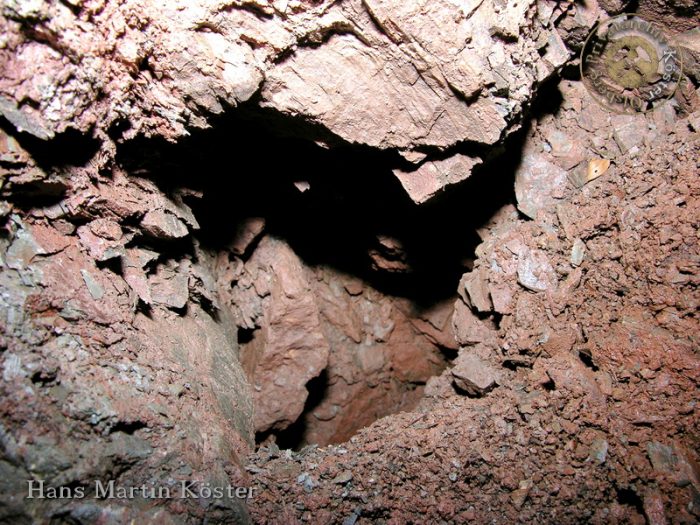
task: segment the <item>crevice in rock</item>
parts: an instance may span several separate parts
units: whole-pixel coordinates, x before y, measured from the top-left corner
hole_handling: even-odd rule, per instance
[[[218,283],[220,300],[235,305],[242,365],[257,397],[257,442],[276,440],[278,444],[295,448],[313,443],[342,442],[379,417],[415,408],[429,378],[440,374],[456,356],[459,346],[452,333],[451,316],[458,280],[471,266],[480,239],[477,231],[505,204],[513,201],[512,178],[521,141],[516,134],[506,143],[506,154],[477,168],[467,180],[418,207],[409,197],[391,170],[409,164],[397,152],[331,141],[321,128],[271,112],[245,106],[216,121],[210,130],[197,132],[173,145],[158,139],[138,139],[119,147],[119,163],[126,171],[155,181],[164,193],[178,197],[192,209],[199,225],[198,244],[209,253],[221,254],[233,277]],[[276,293],[274,284],[286,279],[303,288],[290,299],[287,291]],[[280,369],[276,362],[294,363],[295,344],[309,354],[289,369]],[[434,151],[435,159],[472,148],[466,143],[444,152]],[[301,329],[311,335],[302,340],[287,335]],[[301,325],[278,327],[298,315]],[[285,310],[285,318],[274,318],[276,307]],[[166,250],[176,244],[163,241]]]

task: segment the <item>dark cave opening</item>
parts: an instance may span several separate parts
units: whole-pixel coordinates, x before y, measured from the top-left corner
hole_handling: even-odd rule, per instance
[[[265,218],[265,231],[288,242],[302,259],[310,265],[323,264],[357,276],[389,294],[408,298],[427,305],[455,295],[456,284],[464,271],[469,268],[479,239],[476,232],[504,203],[513,202],[512,174],[517,164],[520,134],[509,139],[504,155],[478,169],[463,183],[419,206],[412,202],[391,170],[407,163],[398,153],[343,143],[319,145],[318,133],[289,118],[262,116],[244,108],[213,122],[211,129],[197,132],[176,144],[150,139],[137,139],[120,147],[119,161],[128,171],[153,179],[166,192],[186,187],[202,192],[202,198],[187,199],[201,225],[198,237],[204,246],[215,251],[222,249],[235,237],[238,225],[249,217]],[[408,271],[383,271],[374,267],[367,253],[374,249],[382,249],[380,237],[396,240],[400,244]]]
[[[391,170],[407,164],[399,154],[335,141],[317,130],[292,118],[283,118],[243,107],[212,123],[211,129],[200,131],[175,144],[153,139],[136,139],[119,147],[119,163],[128,173],[154,180],[165,193],[176,194],[184,187],[183,199],[192,209],[202,229],[196,234],[201,245],[214,254],[228,250],[244,223],[252,218],[264,218],[264,235],[284,240],[308,267],[331,268],[340,274],[351,276],[387,296],[408,302],[416,316],[440,303],[453,303],[457,296],[457,284],[464,273],[470,270],[480,238],[477,232],[503,205],[514,202],[513,180],[526,130],[522,129],[507,139],[501,155],[482,164],[467,180],[419,206],[412,202]],[[392,365],[392,378],[359,393],[347,384],[348,392],[353,391],[355,409],[365,403],[371,404],[359,410],[365,419],[356,425],[350,420],[342,424],[352,430],[320,438],[308,428],[316,423],[314,412],[325,400],[329,389],[344,384],[324,370],[304,385],[309,394],[300,417],[285,429],[256,432],[257,443],[276,441],[279,446],[296,449],[318,441],[340,442],[375,419],[402,410],[413,410],[421,397],[427,378],[406,378]],[[435,342],[433,375],[439,375],[457,354],[457,347]],[[238,329],[239,343],[246,352],[260,351],[260,342],[255,341],[259,329]],[[546,105],[536,110],[544,113],[557,110],[550,96]],[[239,257],[245,262],[255,249],[258,238]],[[361,397],[381,392],[382,402],[372,403]],[[242,356],[242,362],[251,362],[250,356]],[[341,410],[352,412],[352,405]]]
[[[469,178],[420,206],[413,203],[391,170],[410,165],[397,151],[384,151],[338,141],[312,125],[257,108],[250,103],[215,119],[209,129],[196,131],[176,143],[140,137],[118,145],[117,163],[130,177],[150,179],[164,192],[190,205],[201,227],[195,236],[202,247],[212,253],[228,252],[243,224],[252,217],[265,219],[264,234],[284,240],[308,267],[327,267],[358,279],[387,296],[408,301],[414,313],[427,312],[437,304],[454,301],[461,276],[470,269],[480,240],[478,232],[503,205],[514,202],[513,179],[528,126],[510,135],[499,152],[475,170]],[[279,444],[295,449],[309,443],[305,436],[312,412],[323,400],[329,387],[329,374],[324,370],[304,385],[309,394],[302,413],[293,424],[281,431],[257,432],[258,443],[274,438]],[[425,378],[392,380],[383,397],[401,396],[395,404],[381,407],[362,424],[347,423],[353,432],[377,418],[415,406],[426,384]],[[561,100],[554,84],[543,86],[543,93],[531,108],[534,116],[557,112]],[[457,354],[457,349],[436,340],[434,355],[439,362],[432,374],[439,375]],[[176,240],[140,239],[162,255],[189,249],[186,244]],[[80,155],[51,148],[44,151],[41,144],[29,140],[48,168],[64,155]],[[245,348],[253,343],[258,330],[238,327],[238,344]],[[474,145],[462,144],[446,152],[425,152],[431,160],[456,152],[474,152]],[[259,236],[239,256],[245,262],[255,249]],[[215,307],[209,313],[217,318]],[[93,149],[85,142],[85,151]]]

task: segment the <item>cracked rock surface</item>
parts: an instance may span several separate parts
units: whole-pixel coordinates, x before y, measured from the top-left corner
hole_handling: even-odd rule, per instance
[[[554,2],[512,1],[500,3],[476,0],[461,4],[448,1],[410,2],[356,0],[307,2],[235,1],[176,1],[160,4],[144,0],[64,2],[2,2],[3,43],[0,55],[4,73],[0,83],[0,111],[16,127],[44,140],[73,128],[105,139],[105,134],[128,139],[139,135],[160,136],[172,141],[188,134],[188,129],[208,127],[210,118],[255,97],[262,106],[318,126],[327,139],[403,151],[442,151],[461,144],[474,144],[481,148],[501,142],[521,121],[523,111],[541,82],[557,71],[570,56],[553,23],[562,13]],[[427,188],[415,191],[410,183],[406,190],[417,203],[425,200],[446,185],[467,177],[477,160],[459,157],[445,162],[458,163],[459,176],[438,168]],[[101,144],[106,156],[114,146],[108,139]],[[421,172],[433,169],[431,164],[417,168]]]
[[[379,523],[696,523],[700,515],[698,376],[700,86],[697,6],[691,2],[504,0],[114,0],[0,0],[0,522],[16,524]],[[595,22],[630,7],[663,24],[683,53],[686,74],[673,99],[648,114],[616,115],[595,104],[577,77],[577,53]],[[92,498],[91,487],[111,480],[121,487],[168,488],[172,498]],[[250,487],[254,497],[184,497],[183,485]],[[28,480],[52,489],[87,489],[88,498],[26,498]]]

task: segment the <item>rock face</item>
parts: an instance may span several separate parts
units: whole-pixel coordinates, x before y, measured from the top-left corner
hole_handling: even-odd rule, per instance
[[[461,4],[444,1],[417,3],[367,0],[346,2],[327,11],[325,24],[319,29],[320,47],[302,48],[268,72],[262,95],[267,104],[283,112],[309,116],[345,140],[385,148],[411,149],[421,146],[448,147],[462,141],[492,144],[498,141],[538,80],[538,70],[545,77],[567,59],[565,51],[553,64],[539,57],[534,43],[540,33],[563,51],[564,47],[556,33],[542,26],[529,9],[529,3],[510,2],[497,6],[489,2],[474,1]],[[508,41],[524,34],[533,35],[532,44],[524,44],[525,40]],[[511,79],[506,88],[497,77]]]
[[[255,418],[255,432],[264,432],[271,429],[284,429],[297,420],[302,412],[307,396],[306,383],[321,373],[328,364],[329,344],[321,330],[318,307],[304,265],[284,242],[267,237],[262,241],[248,262],[233,291],[233,304],[241,305],[242,326],[253,326],[261,329],[242,351],[241,358],[244,368],[254,384]]]
[[[1,520],[35,523],[57,515],[79,522],[86,519],[109,522],[173,520],[202,511],[185,501],[182,507],[171,502],[158,509],[135,506],[127,499],[108,507],[90,500],[57,501],[27,500],[27,480],[40,480],[50,487],[103,484],[117,478],[127,487],[148,482],[163,486],[193,479],[216,484],[244,481],[246,473],[232,465],[240,461],[253,444],[253,409],[251,389],[239,361],[237,336],[231,310],[221,309],[214,315],[217,291],[212,287],[211,255],[195,247],[191,237],[164,253],[153,252],[151,224],[160,224],[157,232],[162,241],[171,242],[167,224],[179,221],[178,232],[190,236],[189,208],[166,197],[156,186],[123,179],[116,173],[107,191],[100,191],[107,179],[90,178],[84,169],[62,168],[55,180],[34,163],[25,149],[2,132],[2,143],[13,147],[2,151],[4,195],[17,196],[26,180],[48,185],[59,180],[64,192],[60,206],[33,207],[31,215],[18,208],[3,212],[4,233],[0,242],[0,313],[3,380],[2,385],[3,471]],[[205,512],[223,519],[248,522],[247,511],[240,500],[226,497],[220,504],[205,503]],[[168,223],[143,221],[153,210],[170,208]]]
[[[252,459],[271,498],[250,505],[255,519],[286,511],[299,519],[308,514],[324,522],[339,516],[353,520],[358,503],[339,493],[333,479],[350,469],[353,490],[366,497],[366,507],[394,522],[536,522],[556,508],[554,521],[650,523],[695,522],[698,516],[698,474],[696,393],[698,377],[698,267],[697,218],[700,213],[700,184],[697,174],[700,138],[692,125],[700,110],[686,117],[667,106],[652,114],[637,116],[637,152],[624,154],[613,132],[619,120],[603,112],[576,82],[562,82],[559,87],[563,100],[558,112],[534,121],[523,150],[537,150],[552,172],[570,173],[593,157],[614,159],[607,171],[580,186],[555,178],[542,185],[543,191],[558,191],[539,202],[532,219],[507,202],[478,232],[481,238],[473,267],[461,278],[452,319],[459,354],[440,376],[430,378],[418,410],[381,419],[341,446],[306,450],[287,460],[264,448]],[[306,490],[287,469],[292,465],[313,477],[313,488]],[[625,487],[624,499],[611,487]]]
[[[673,99],[650,114],[615,116],[595,104],[579,81],[562,80],[536,101],[541,84],[569,65],[595,21],[632,3],[620,1],[456,0],[122,0],[0,1],[0,523],[293,523],[420,522],[695,523],[700,518],[698,452],[698,261],[700,86],[696,7],[690,2],[637,1],[640,11],[667,23],[687,62],[687,75]],[[121,487],[169,487],[173,497],[26,499],[28,480],[69,489],[117,480]],[[259,498],[186,498],[182,485],[256,488]],[[210,135],[202,131],[211,125],[219,131],[210,162],[184,161]],[[464,214],[440,213],[449,191]],[[444,293],[435,273],[455,275],[455,289]],[[280,454],[278,446],[344,443]],[[324,220],[348,213],[339,232]],[[359,250],[333,250],[344,243]]]
[[[358,429],[387,414],[414,407],[420,399],[425,382],[447,366],[440,348],[457,349],[450,327],[451,303],[446,303],[426,312],[417,313],[410,301],[391,299],[358,280],[324,267],[308,268],[283,241],[266,236],[234,279],[229,300],[238,310],[238,325],[251,332],[250,340],[241,347],[241,362],[254,387],[255,415],[255,432],[282,431],[298,421],[306,404],[306,412],[300,420],[305,425],[300,442],[322,444],[346,440]]]
[[[262,106],[318,124],[340,141],[408,152],[422,148],[447,148],[463,143],[496,145],[511,131],[540,82],[561,68],[569,54],[552,23],[562,13],[547,1],[494,3],[475,0],[460,4],[445,0],[418,3],[378,0],[348,0],[341,2],[232,2],[176,1],[163,5],[147,1],[131,0],[118,4],[92,1],[69,4],[42,1],[25,3],[8,0],[2,3],[2,29],[7,38],[0,55],[4,75],[0,82],[0,111],[11,123],[43,140],[71,128],[105,138],[108,129],[119,129],[119,139],[153,134],[172,140],[187,135],[190,128],[206,127],[210,118],[260,93]],[[423,202],[444,186],[466,179],[480,159],[460,156],[440,161],[427,160],[410,176],[399,168],[398,176],[415,202]],[[184,231],[159,211],[145,220],[150,229],[178,238]],[[114,151],[108,140],[102,148]]]

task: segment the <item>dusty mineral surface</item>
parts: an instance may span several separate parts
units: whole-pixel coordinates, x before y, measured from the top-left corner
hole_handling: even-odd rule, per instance
[[[155,2],[151,0],[0,0],[0,521],[7,523],[621,523],[697,523],[700,513],[697,406],[700,280],[700,132],[698,7],[692,2],[555,1],[241,0]],[[594,23],[629,8],[660,24],[683,58],[685,75],[673,98],[648,114],[617,115],[596,104],[578,79],[578,51]],[[243,487],[246,494],[205,492],[202,487]],[[99,493],[111,484],[132,493]]]

